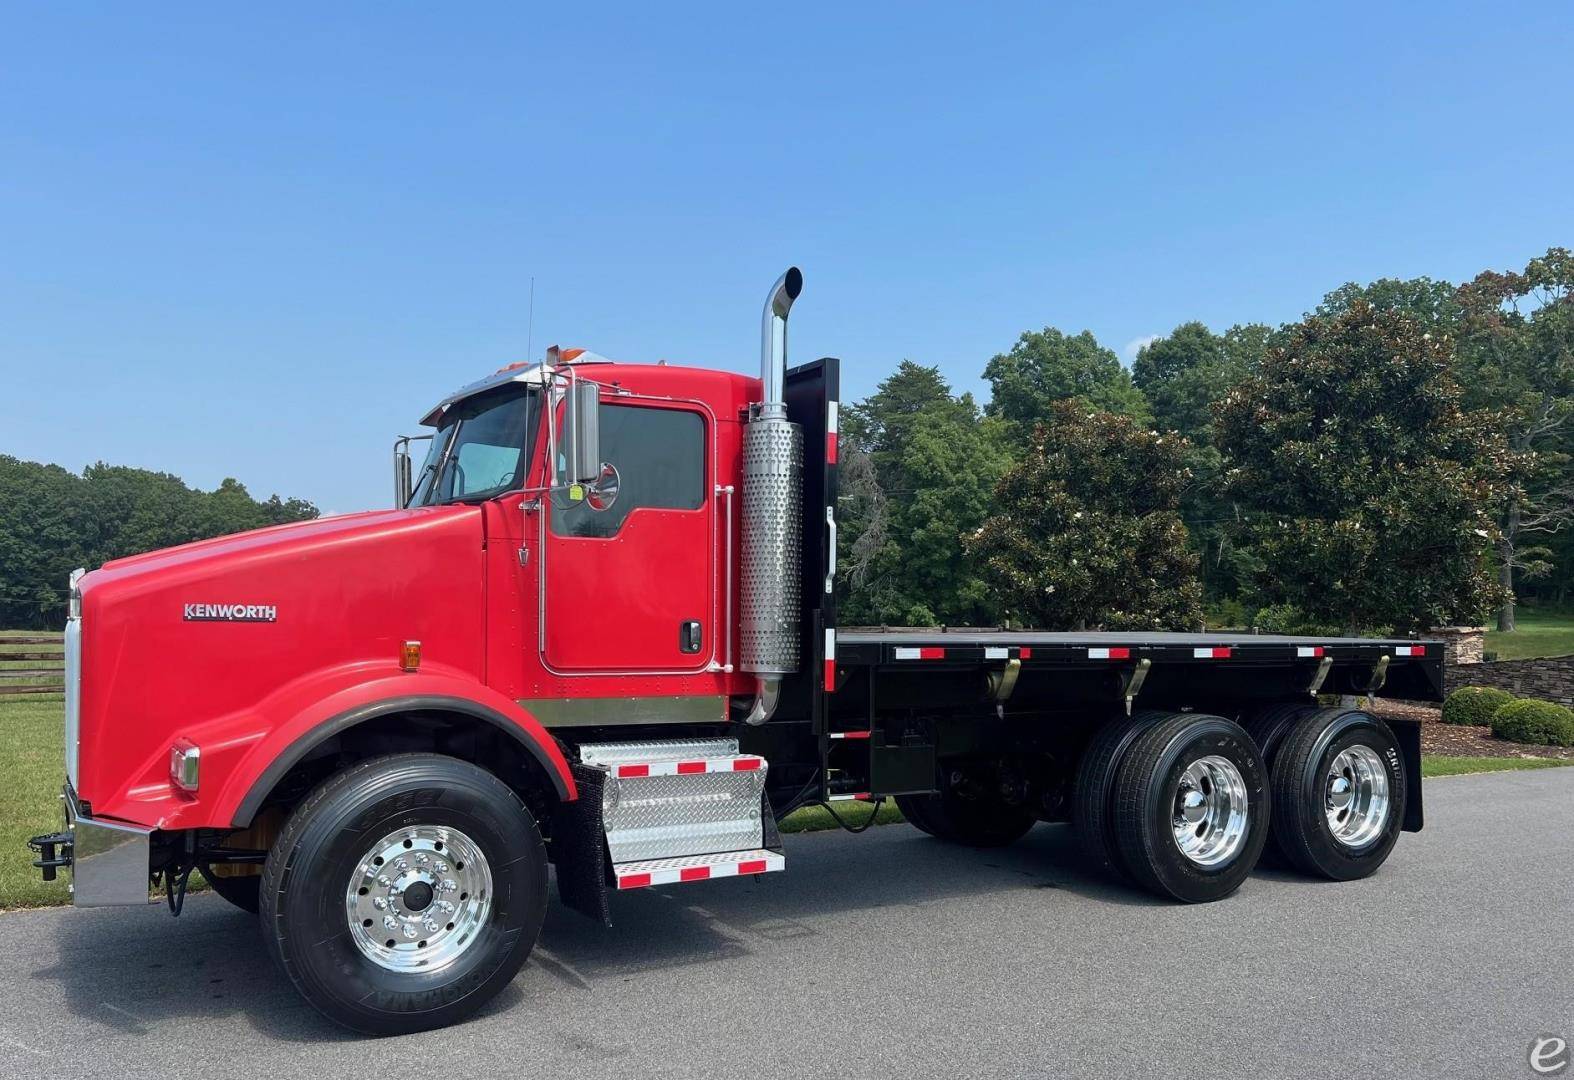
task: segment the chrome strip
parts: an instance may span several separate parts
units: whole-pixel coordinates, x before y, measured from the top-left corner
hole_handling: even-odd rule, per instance
[[[695,696],[521,699],[517,703],[529,712],[546,728],[659,724],[721,723],[727,719],[727,698],[723,695],[699,695]]]
[[[63,641],[64,651],[64,709],[65,767],[67,779],[73,786],[78,782],[79,762],[81,660],[82,655],[80,602],[77,598],[80,579],[86,571],[79,569],[70,574],[70,589],[73,596],[72,613],[66,624]]]

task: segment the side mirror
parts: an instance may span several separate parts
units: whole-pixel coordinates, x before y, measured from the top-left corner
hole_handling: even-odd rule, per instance
[[[564,413],[563,447],[566,453],[568,474],[564,480],[570,484],[587,484],[596,481],[601,475],[601,462],[599,436],[599,412],[600,390],[598,383],[575,379],[568,389]]]

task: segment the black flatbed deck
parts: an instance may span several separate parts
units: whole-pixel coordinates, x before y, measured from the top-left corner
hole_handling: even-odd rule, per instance
[[[1229,668],[1294,665],[1313,671],[1326,659],[1334,671],[1356,676],[1355,668],[1369,673],[1386,658],[1386,681],[1390,695],[1402,690],[1425,700],[1441,696],[1443,647],[1438,640],[1258,634],[1237,631],[1179,632],[1062,632],[968,629],[849,627],[836,631],[836,663],[842,667],[913,668],[919,666],[951,667],[1020,660],[1024,669],[1051,667],[1084,668],[1150,661],[1152,666],[1169,668],[1179,665],[1224,665]],[[1330,686],[1366,685],[1367,675],[1353,683],[1347,679],[1331,679]]]
[[[1279,659],[1300,657],[1300,650],[1323,650],[1322,654],[1358,658],[1387,654],[1396,658],[1441,657],[1441,642],[1412,639],[1321,636],[1267,635],[1227,631],[1196,633],[1164,632],[1059,632],[959,629],[911,629],[852,627],[837,631],[838,659],[854,659],[848,653],[879,649],[945,649],[945,659],[967,660],[974,651],[993,648],[1033,648],[1032,659],[1087,659],[1090,651],[1126,649],[1130,657],[1191,658],[1201,649],[1241,652],[1243,658]]]

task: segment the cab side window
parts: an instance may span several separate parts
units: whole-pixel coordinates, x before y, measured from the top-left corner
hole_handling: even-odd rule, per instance
[[[629,514],[638,508],[696,510],[705,504],[705,434],[703,417],[691,411],[603,402],[598,409],[602,458],[615,467],[619,475],[619,494],[613,505],[605,511],[594,511],[584,502],[564,505],[563,496],[555,494],[549,522],[554,534],[567,537],[610,538],[619,533]]]

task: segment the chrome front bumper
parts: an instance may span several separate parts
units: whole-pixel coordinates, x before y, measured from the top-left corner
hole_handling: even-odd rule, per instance
[[[150,840],[152,829],[84,817],[72,786],[68,782],[63,793],[66,827],[64,832],[31,838],[28,845],[41,855],[33,864],[41,868],[46,880],[53,880],[55,869],[64,867],[71,873],[73,904],[81,907],[149,904]]]

